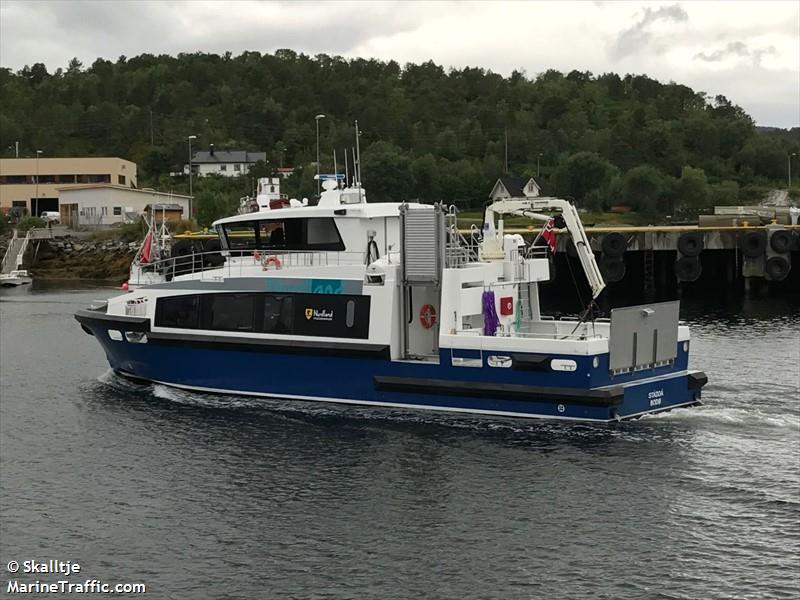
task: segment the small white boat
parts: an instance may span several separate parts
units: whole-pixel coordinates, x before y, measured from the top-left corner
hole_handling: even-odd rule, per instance
[[[14,270],[6,274],[0,274],[0,287],[14,287],[32,283],[32,279],[26,270],[20,270]]]

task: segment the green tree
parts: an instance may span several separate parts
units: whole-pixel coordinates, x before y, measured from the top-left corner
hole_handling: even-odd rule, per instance
[[[622,180],[622,193],[625,203],[632,207],[646,217],[654,217],[659,211],[659,200],[664,189],[663,177],[656,168],[648,165],[633,168],[625,174]]]
[[[562,162],[553,174],[553,186],[556,194],[573,197],[579,205],[584,205],[587,198],[591,193],[594,203],[601,202],[608,196],[608,189],[612,179],[617,173],[617,169],[604,158],[593,152],[580,152],[570,156],[566,161]]]
[[[414,194],[424,201],[431,202],[439,199],[440,194],[439,183],[439,172],[436,160],[432,154],[429,153],[415,159],[411,165],[411,173],[415,183],[414,190]]]
[[[685,165],[682,169],[678,193],[678,204],[682,209],[697,210],[703,208],[707,205],[708,195],[708,183],[707,178],[703,170],[690,167]]]
[[[363,154],[363,165],[362,174],[365,188],[368,192],[370,200],[379,202],[390,201],[401,201],[407,199],[414,186],[414,180],[411,171],[411,162],[408,156],[400,147],[388,142],[375,142],[369,146]]]

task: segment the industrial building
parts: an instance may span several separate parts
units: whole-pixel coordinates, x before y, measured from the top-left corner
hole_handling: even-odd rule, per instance
[[[190,197],[147,189],[140,190],[112,184],[90,184],[59,188],[61,223],[72,227],[81,226],[103,226],[135,221],[147,212],[151,206],[164,206],[169,213],[169,221],[180,218],[189,219]]]
[[[137,181],[137,167],[135,163],[116,157],[47,158],[39,156],[32,158],[0,158],[0,209],[5,212],[12,207],[25,208],[29,214],[38,215],[45,211],[56,212],[60,210],[60,193],[64,190],[91,184],[103,184],[112,185],[122,188],[135,188]]]

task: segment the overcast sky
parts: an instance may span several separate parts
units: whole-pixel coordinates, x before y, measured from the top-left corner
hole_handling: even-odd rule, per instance
[[[647,74],[662,81],[674,80],[711,95],[722,94],[744,108],[761,125],[800,127],[800,0],[772,2],[383,2],[344,2],[190,1],[64,1],[0,0],[0,66],[16,68],[43,61],[51,72],[76,56],[88,66],[98,57],[110,59],[143,53],[216,52],[254,50],[265,52],[287,47],[305,53],[393,59],[401,63],[431,60],[446,66],[479,66],[507,75],[516,68],[532,76],[547,69]]]

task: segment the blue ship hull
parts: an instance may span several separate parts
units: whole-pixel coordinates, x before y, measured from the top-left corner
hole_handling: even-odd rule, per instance
[[[274,345],[209,336],[185,336],[147,332],[147,343],[111,338],[108,331],[149,330],[149,324],[82,310],[75,317],[102,344],[112,369],[120,375],[190,390],[278,398],[514,416],[609,422],[699,403],[705,375],[686,371],[687,355],[680,343],[674,364],[650,370],[609,377],[608,355],[599,355],[596,368],[590,356],[549,356],[577,361],[576,371],[566,372],[535,369],[537,355],[514,354],[515,361],[533,368],[499,368],[489,366],[487,358],[476,351],[441,349],[439,362],[391,361],[386,348],[351,345],[344,349],[302,346],[296,342]],[[452,354],[481,358],[480,367],[452,366]]]

